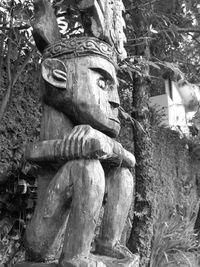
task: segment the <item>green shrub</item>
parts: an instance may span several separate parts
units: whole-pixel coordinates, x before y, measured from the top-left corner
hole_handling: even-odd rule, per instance
[[[157,203],[156,207],[157,213],[155,212],[153,228],[153,235],[150,267],[170,267],[174,266],[189,267],[198,267],[196,259],[199,252],[199,244],[197,240],[197,235],[194,231],[194,224],[196,217],[196,212],[198,206],[194,200],[194,203],[190,203],[190,214],[188,211],[188,208],[186,214],[179,204],[174,205],[174,209],[167,206],[166,203]]]

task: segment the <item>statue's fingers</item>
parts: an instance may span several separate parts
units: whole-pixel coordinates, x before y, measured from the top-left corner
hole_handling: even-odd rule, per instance
[[[80,131],[79,126],[75,126],[72,131],[67,137],[65,140],[64,145],[65,156],[68,158],[69,158],[73,157],[71,155],[71,144],[73,141],[74,134],[75,136],[77,132]]]
[[[82,143],[84,142],[84,137],[86,137],[88,133],[92,130],[94,129],[91,126],[87,125],[81,125],[81,131],[79,131],[78,135],[76,137],[75,147],[74,150],[76,154],[76,156],[80,158],[85,156],[84,152],[84,148]]]
[[[67,156],[65,154],[66,141],[68,137],[68,135],[65,135],[63,139],[60,144],[60,151],[61,157]]]
[[[95,130],[91,127],[89,126],[86,130],[84,135],[82,136],[81,143],[81,148],[83,156],[86,156],[88,151],[87,146],[89,140],[89,138],[90,140],[93,135]]]
[[[69,152],[71,157],[73,158],[78,157],[77,150],[77,148],[75,148],[79,145],[78,143],[78,139],[79,133],[80,135],[83,130],[82,127],[83,129],[82,125],[78,125],[80,126],[76,126],[76,131],[74,131],[74,134],[70,137],[69,144]]]
[[[77,137],[77,141],[75,145],[75,147],[76,155],[80,158],[84,156],[83,146],[82,145],[83,139],[87,131],[86,127],[85,129],[84,129],[81,131],[79,133]]]

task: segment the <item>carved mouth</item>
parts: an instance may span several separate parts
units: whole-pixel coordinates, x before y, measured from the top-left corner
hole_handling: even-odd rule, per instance
[[[118,119],[108,118],[111,120],[119,124],[120,124],[120,121]]]

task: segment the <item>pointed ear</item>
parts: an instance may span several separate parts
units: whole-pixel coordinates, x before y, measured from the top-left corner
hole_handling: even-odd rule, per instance
[[[67,71],[66,67],[63,62],[57,59],[45,59],[42,64],[42,76],[45,81],[54,86],[58,88],[65,89],[66,89],[67,75]]]

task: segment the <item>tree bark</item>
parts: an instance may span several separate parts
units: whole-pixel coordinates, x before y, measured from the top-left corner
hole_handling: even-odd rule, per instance
[[[141,133],[141,131],[136,130],[134,133],[134,141],[136,162],[137,162],[135,171],[136,179],[136,186],[135,193],[136,191],[135,204],[135,214],[133,222],[133,226],[130,240],[129,241],[129,246],[131,250],[140,254],[141,261],[140,262],[140,266],[144,267],[149,265],[151,250],[151,242],[153,234],[152,212],[153,206],[153,181],[154,175],[153,158],[153,154],[152,149],[153,145],[151,139],[151,129],[149,111],[148,105],[149,101],[149,83],[147,79],[143,77],[136,77],[136,75],[133,79],[133,106],[136,111],[132,116],[141,123],[146,133]]]

